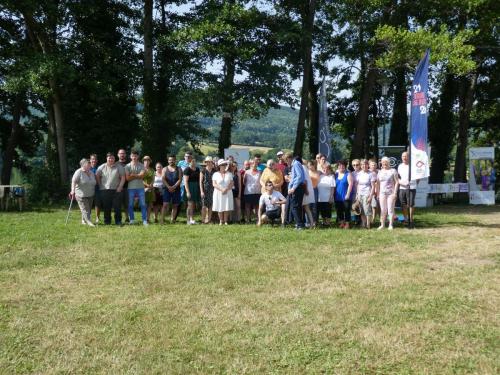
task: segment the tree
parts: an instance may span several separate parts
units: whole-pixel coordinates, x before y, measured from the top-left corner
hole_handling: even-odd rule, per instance
[[[221,115],[221,124],[218,149],[219,155],[223,157],[224,149],[231,145],[231,130],[238,118],[251,117],[259,117],[271,107],[278,107],[280,100],[288,100],[291,95],[281,48],[278,43],[279,36],[273,32],[279,28],[273,16],[254,6],[247,6],[247,2],[234,0],[222,1],[207,0],[200,3],[191,15],[192,19],[187,26],[177,32],[177,38],[180,44],[188,48],[191,53],[200,57],[206,64],[214,66],[221,65],[220,71],[213,69],[204,73],[204,87],[201,98],[205,115]]]

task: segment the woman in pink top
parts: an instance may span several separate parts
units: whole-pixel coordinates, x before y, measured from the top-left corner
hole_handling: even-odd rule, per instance
[[[380,226],[378,230],[384,229],[387,215],[389,216],[389,230],[393,230],[394,212],[394,207],[398,186],[398,177],[396,169],[390,167],[390,162],[388,157],[383,157],[381,160],[381,169],[378,174],[377,179],[377,188],[381,213],[380,214]]]

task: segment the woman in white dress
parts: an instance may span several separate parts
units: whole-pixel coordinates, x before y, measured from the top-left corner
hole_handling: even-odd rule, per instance
[[[222,159],[218,161],[219,172],[214,173],[212,180],[214,188],[212,209],[214,212],[218,212],[220,222],[219,225],[227,225],[230,213],[233,209],[233,195],[232,191],[233,181],[233,174],[227,171],[228,162]]]

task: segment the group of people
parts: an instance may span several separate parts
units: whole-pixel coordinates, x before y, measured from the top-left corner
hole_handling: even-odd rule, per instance
[[[73,174],[70,197],[78,202],[82,215],[82,224],[93,226],[101,220],[100,215],[102,210],[104,224],[111,224],[113,211],[115,224],[122,225],[122,208],[125,212],[125,222],[135,224],[135,201],[140,205],[142,224],[146,226],[152,221],[163,224],[168,214],[172,223],[176,223],[180,206],[184,203],[186,207],[186,224],[196,225],[195,214],[200,207],[201,224],[255,223],[259,226],[267,222],[278,222],[283,227],[292,223],[297,230],[320,225],[331,226],[332,210],[336,209],[336,224],[341,228],[348,229],[352,222],[358,222],[361,227],[370,229],[378,212],[380,216],[380,229],[393,229],[395,217],[394,208],[398,192],[406,224],[410,229],[414,228],[414,209],[416,186],[409,178],[408,153],[402,153],[402,162],[397,169],[392,168],[388,158],[382,157],[379,170],[376,160],[353,159],[350,166],[342,159],[334,165],[329,163],[324,155],[318,154],[314,160],[306,161],[290,153],[278,152],[275,159],[270,159],[263,165],[260,154],[244,162],[241,169],[233,158],[219,159],[207,156],[200,167],[191,152],[186,152],[183,160],[177,162],[175,155],[168,156],[166,167],[157,161],[153,170],[150,156],[139,157],[138,151],[131,150],[129,161],[125,149],[119,149],[117,161],[114,154],[110,152],[106,155],[106,162],[100,165],[95,154],[80,161],[80,168]],[[95,206],[95,223],[91,218],[91,208]],[[352,220],[351,212],[355,213],[357,220]]]

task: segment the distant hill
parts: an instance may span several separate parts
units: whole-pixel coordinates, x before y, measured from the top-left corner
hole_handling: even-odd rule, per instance
[[[259,119],[249,119],[241,121],[240,123],[233,127],[232,136],[232,144],[241,144],[253,146],[264,146],[274,148],[293,149],[298,118],[298,110],[291,109],[290,107],[282,107],[279,109],[271,109],[266,116]],[[220,125],[221,119],[213,118],[200,118],[200,124],[210,132],[209,142],[217,143],[220,130]]]

